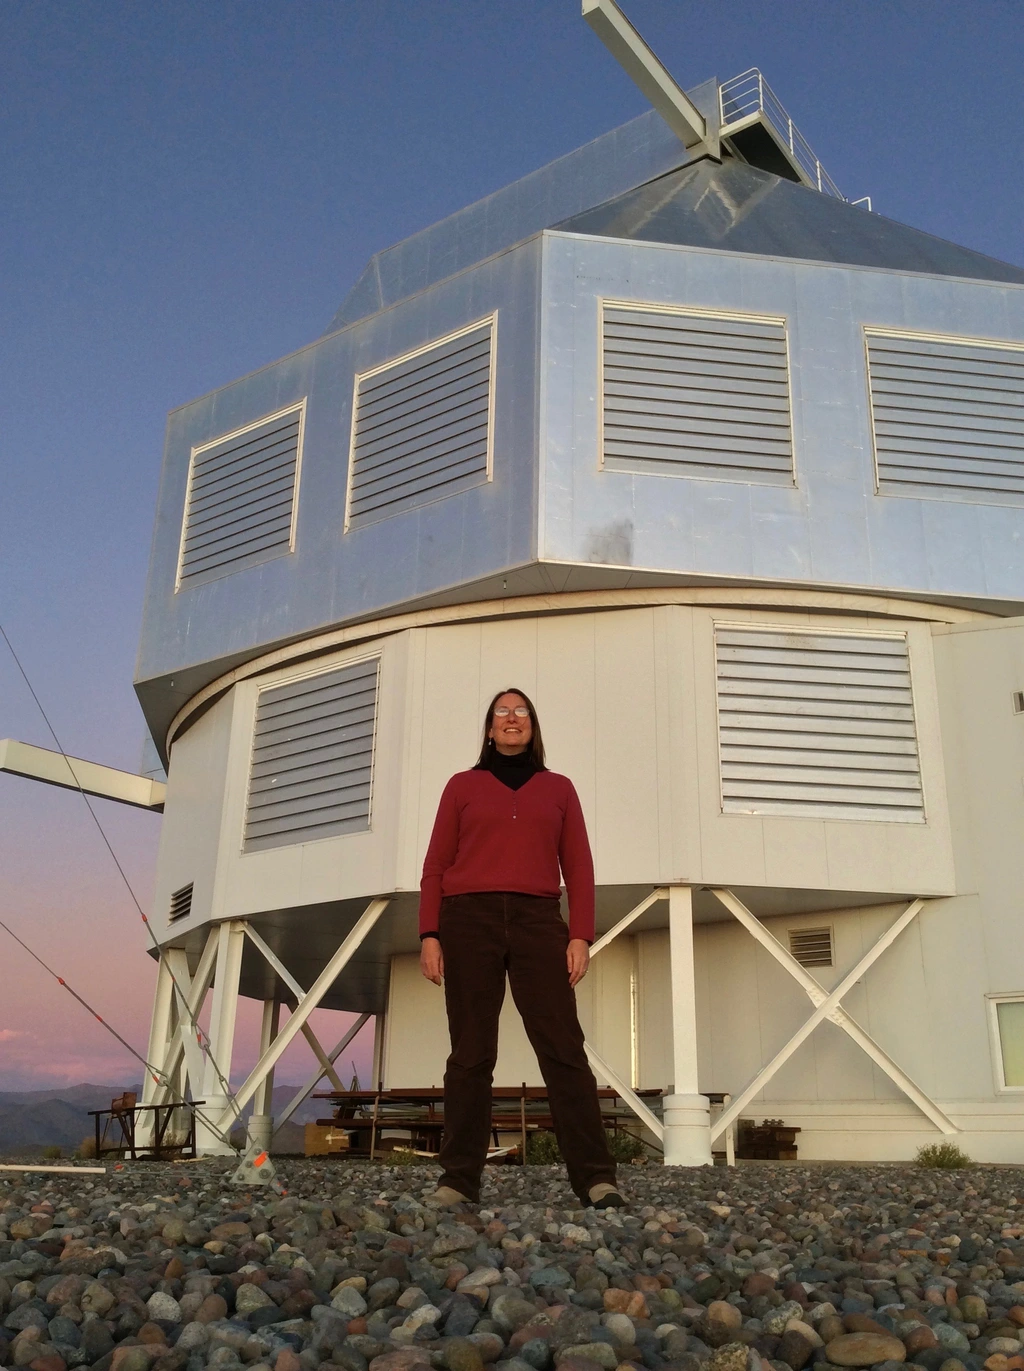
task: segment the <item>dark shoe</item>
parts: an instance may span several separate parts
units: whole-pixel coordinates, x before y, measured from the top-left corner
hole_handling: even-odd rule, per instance
[[[589,1192],[589,1203],[595,1210],[603,1210],[627,1207],[627,1202],[614,1186],[607,1183],[602,1183],[591,1188]]]

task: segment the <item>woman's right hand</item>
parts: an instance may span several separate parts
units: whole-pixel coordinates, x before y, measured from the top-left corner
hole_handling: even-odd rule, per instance
[[[435,937],[425,937],[421,943],[420,965],[423,976],[436,985],[441,986],[444,973],[443,955],[439,939]]]

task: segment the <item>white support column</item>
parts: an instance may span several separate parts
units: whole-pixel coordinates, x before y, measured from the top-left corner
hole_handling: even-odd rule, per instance
[[[383,1079],[384,1068],[385,1039],[387,1015],[386,1009],[374,1016],[374,1032],[371,1063],[371,1075],[370,1088],[376,1089],[378,1082]]]
[[[669,913],[674,1083],[672,1095],[665,1097],[663,1107],[664,1133],[664,1159],[666,1165],[712,1165],[709,1100],[699,1093],[697,1074],[697,1043],[693,941],[692,890],[687,886],[671,886],[669,890]]]
[[[254,1097],[252,1114],[249,1119],[247,1129],[249,1146],[258,1145],[269,1151],[274,1129],[273,1105],[274,1072],[272,1068],[258,1087]],[[263,1002],[259,1047],[259,1056],[267,1051],[277,1034],[280,1020],[280,1002],[274,998]]]
[[[269,1048],[278,1033],[281,1007],[280,1001],[272,999],[263,1002],[263,1006],[259,1047],[259,1056],[263,1055]],[[274,1072],[272,1068],[258,1087],[254,1097],[253,1112],[258,1115],[267,1115],[272,1113],[272,1096],[274,1085]]]
[[[147,1060],[157,1071],[164,1073],[167,1069],[167,1061],[174,1036],[173,1013],[174,988],[169,969],[162,957],[158,964],[158,974],[155,989],[147,1056]],[[161,1083],[147,1069],[144,1079],[141,1103],[147,1105],[159,1102],[162,1089]],[[151,1142],[153,1129],[153,1114],[148,1112],[138,1116],[136,1134],[139,1145],[146,1146]]]
[[[240,921],[225,921],[218,926],[217,955],[209,1033],[210,1045],[205,1068],[201,1097],[206,1101],[203,1115],[218,1121],[221,1132],[228,1133],[235,1120],[232,1098],[226,1092],[223,1082],[229,1082],[233,1052],[238,993],[244,940],[244,924]],[[231,1147],[202,1120],[197,1120],[197,1153],[202,1154],[232,1155]]]

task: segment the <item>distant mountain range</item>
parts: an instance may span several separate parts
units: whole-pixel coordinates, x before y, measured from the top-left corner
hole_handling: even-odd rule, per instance
[[[141,1085],[114,1086],[85,1084],[32,1091],[0,1092],[0,1154],[19,1155],[36,1153],[48,1146],[59,1146],[68,1154],[94,1134],[94,1121],[89,1114],[90,1110],[109,1109],[112,1099],[127,1090],[134,1090],[141,1098]],[[303,1123],[327,1115],[326,1102],[309,1099],[301,1106],[275,1137],[274,1148],[280,1152],[303,1152]],[[282,1111],[295,1093],[296,1086],[280,1085],[273,1092],[274,1113]],[[242,1113],[248,1117],[251,1107]]]

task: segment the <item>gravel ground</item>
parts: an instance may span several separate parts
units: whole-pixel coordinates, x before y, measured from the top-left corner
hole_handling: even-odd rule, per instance
[[[916,1366],[932,1371],[1024,1371],[1024,1168],[985,1168],[939,1173],[894,1166],[741,1166],[737,1171],[623,1167],[628,1212],[582,1210],[555,1166],[489,1170],[481,1206],[466,1213],[434,1213],[421,1200],[436,1183],[437,1169],[309,1160],[279,1164],[287,1195],[231,1188],[232,1163],[216,1159],[186,1166],[131,1162],[102,1176],[0,1175],[0,1364],[42,1371],[189,1371],[246,1366],[252,1371],[484,1371],[609,1371],[666,1367],[689,1371],[803,1371],[804,1367]]]

